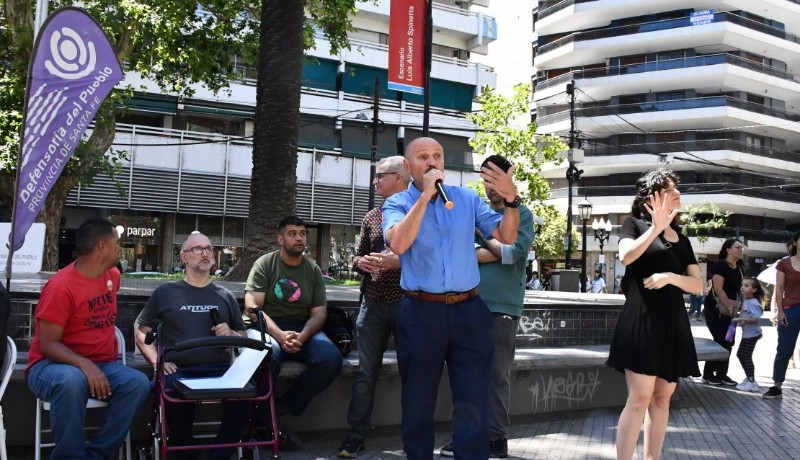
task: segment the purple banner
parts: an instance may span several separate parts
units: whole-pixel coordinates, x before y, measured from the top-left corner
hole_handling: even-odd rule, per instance
[[[56,10],[43,25],[36,40],[29,70],[24,111],[25,123],[22,133],[17,190],[14,213],[12,245],[14,251],[23,245],[25,235],[41,209],[47,196],[107,95],[124,76],[114,51],[99,25],[81,8],[67,7]]]

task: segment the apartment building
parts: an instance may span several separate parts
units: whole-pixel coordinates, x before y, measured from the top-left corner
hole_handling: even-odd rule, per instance
[[[267,178],[251,178],[251,142],[256,95],[254,68],[235,62],[242,78],[231,82],[231,93],[216,96],[200,86],[191,100],[160,93],[156,85],[130,73],[123,83],[145,88],[125,103],[129,112],[121,115],[113,148],[129,150],[130,156],[117,179],[127,195],[120,197],[113,180],[101,175],[89,186],[72,190],[63,221],[61,255],[68,262],[75,228],[87,217],[102,217],[128,228],[122,240],[124,264],[128,271],[171,271],[178,265],[179,243],[195,228],[207,234],[218,249],[217,260],[222,269],[234,263],[245,240],[251,180],[271,180]],[[298,185],[297,206],[299,216],[309,222],[309,255],[324,269],[342,270],[349,266],[360,225],[368,206],[374,84],[376,76],[380,83],[378,158],[398,154],[408,142],[422,135],[422,95],[387,90],[389,0],[375,4],[363,1],[353,19],[352,48],[331,56],[330,45],[320,33],[304,64],[297,175]],[[431,80],[430,132],[445,146],[447,183],[464,184],[475,179],[472,150],[467,143],[475,128],[465,117],[481,87],[496,85],[494,69],[470,60],[472,53],[485,54],[498,29],[494,18],[471,10],[474,5],[488,6],[488,0],[472,1],[441,0],[433,3],[433,60]]]
[[[558,134],[567,140],[574,129],[577,145],[584,151],[584,160],[576,166],[584,171],[574,193],[573,215],[578,215],[576,204],[586,197],[593,206],[593,218],[606,218],[619,225],[629,213],[634,190],[632,184],[643,172],[664,166],[679,173],[683,206],[709,201],[732,214],[726,227],[713,231],[704,244],[693,237],[693,246],[701,260],[715,260],[723,239],[736,236],[745,239],[750,270],[754,273],[786,253],[784,244],[800,223],[800,37],[800,4],[792,0],[747,1],[743,0],[568,0],[540,2],[534,10],[534,116],[540,132]],[[546,174],[552,184],[551,204],[566,210],[569,192],[565,165],[547,167]],[[617,241],[614,236],[603,249],[610,276],[614,275]],[[600,253],[590,229],[588,233],[589,267],[598,262]],[[569,85],[574,83],[574,125],[571,121]]]

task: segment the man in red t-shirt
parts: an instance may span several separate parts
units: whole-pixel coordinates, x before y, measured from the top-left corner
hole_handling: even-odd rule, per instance
[[[116,294],[120,283],[120,274],[116,267],[120,250],[119,237],[115,228],[106,220],[88,220],[81,225],[76,234],[78,259],[54,275],[44,286],[36,309],[35,324],[36,332],[29,351],[29,364],[25,372],[29,387],[38,398],[50,402],[50,418],[55,445],[51,458],[112,458],[122,445],[138,408],[150,391],[149,379],[142,373],[117,363],[117,345],[114,327],[117,314]],[[83,429],[86,404],[89,397],[106,401],[109,405],[106,417],[97,433],[86,443]]]

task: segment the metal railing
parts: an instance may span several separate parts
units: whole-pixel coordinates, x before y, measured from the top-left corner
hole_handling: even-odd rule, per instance
[[[644,102],[632,104],[620,104],[578,108],[575,112],[580,117],[594,117],[614,115],[626,115],[664,111],[719,107],[730,107],[794,122],[800,122],[800,113],[775,108],[729,96],[713,96],[707,97],[681,99],[677,100]],[[549,124],[569,118],[569,110],[558,112],[537,118],[537,124],[542,125]]]
[[[565,83],[573,79],[577,80],[652,72],[724,64],[730,64],[763,74],[772,76],[793,82],[800,83],[800,75],[733,55],[725,53],[717,54],[687,57],[683,58],[656,61],[620,66],[610,66],[603,68],[597,68],[571,71],[546,80],[536,82],[536,90],[542,90],[556,85]]]
[[[775,149],[768,147],[749,144],[745,142],[728,139],[714,139],[712,140],[696,140],[688,141],[629,144],[616,146],[612,145],[589,145],[584,148],[585,154],[589,156],[627,155],[640,153],[655,154],[662,154],[697,151],[708,151],[727,150],[750,154],[767,158],[796,162],[800,162],[800,153]]]
[[[576,41],[583,41],[615,37],[665,30],[687,27],[692,27],[691,18],[687,16],[682,18],[628,25],[574,33],[538,47],[536,54],[540,55]],[[714,14],[714,23],[727,22],[735,24],[785,40],[795,43],[800,43],[800,37],[785,31],[753,20],[747,19],[732,13],[725,12]]]
[[[800,202],[800,186],[796,186],[781,184],[776,181],[766,181],[759,185],[751,184],[743,174],[726,174],[727,181],[723,182],[691,183],[681,183],[679,187],[682,195],[717,195],[726,194],[749,197],[792,203]],[[633,196],[635,190],[633,185],[619,185],[615,186],[595,186],[581,187],[580,193],[588,197]],[[567,198],[568,188],[555,188],[550,191],[550,199]]]

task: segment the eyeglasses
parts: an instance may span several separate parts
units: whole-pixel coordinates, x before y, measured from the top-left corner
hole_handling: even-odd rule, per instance
[[[209,246],[204,247],[198,246],[196,246],[185,250],[184,252],[191,252],[196,255],[199,255],[204,253],[208,255],[213,253],[213,247]]]
[[[384,172],[382,173],[376,173],[375,176],[376,179],[379,180],[386,176],[388,176],[398,174],[398,172]]]

